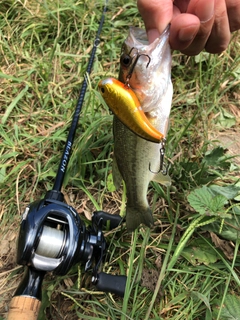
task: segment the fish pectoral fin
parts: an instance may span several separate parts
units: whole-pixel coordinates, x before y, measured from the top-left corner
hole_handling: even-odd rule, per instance
[[[113,156],[112,170],[113,182],[116,189],[119,189],[122,183],[122,181],[123,179],[121,174],[118,168],[117,162],[115,158],[115,156]]]
[[[147,227],[151,227],[153,224],[154,223],[151,209],[149,207],[145,208],[128,206],[127,204],[126,211],[126,222],[127,230],[128,232],[132,232],[141,224],[143,224],[147,226]]]
[[[160,172],[156,174],[155,174],[152,180],[153,181],[157,182],[163,185],[168,187],[169,186],[171,185],[171,179],[169,175],[167,175],[169,174],[165,175]]]

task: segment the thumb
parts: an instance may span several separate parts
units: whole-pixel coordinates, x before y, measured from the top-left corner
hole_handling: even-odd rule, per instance
[[[172,0],[139,0],[137,1],[138,9],[144,22],[148,37],[150,43],[154,41],[164,30],[170,22],[172,18],[173,12],[173,4]]]

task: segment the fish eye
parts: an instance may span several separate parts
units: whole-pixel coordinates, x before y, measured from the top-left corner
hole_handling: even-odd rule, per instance
[[[130,66],[132,62],[132,58],[127,54],[125,54],[125,53],[121,55],[120,60],[120,64],[124,67],[128,67]]]

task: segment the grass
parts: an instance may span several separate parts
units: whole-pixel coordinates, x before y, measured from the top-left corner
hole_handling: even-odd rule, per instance
[[[238,34],[234,34],[228,50],[219,56],[203,53],[196,57],[187,57],[177,52],[173,53],[172,77],[174,89],[173,105],[167,145],[167,156],[171,164],[170,173],[173,180],[172,186],[168,191],[154,182],[149,190],[149,200],[154,210],[155,227],[150,230],[141,228],[132,234],[127,233],[124,225],[113,231],[106,232],[109,248],[106,261],[102,267],[105,272],[129,275],[124,299],[97,291],[90,283],[91,275],[84,272],[84,266],[76,265],[67,276],[57,277],[50,274],[46,276],[43,286],[43,298],[40,319],[141,319],[222,319],[239,319],[240,280],[239,275],[239,171],[236,160],[228,155],[215,134],[219,132],[239,134],[240,61],[239,57],[240,39]],[[21,280],[23,269],[15,264],[15,246],[21,214],[29,203],[44,196],[47,190],[52,188],[59,161],[98,26],[103,3],[88,1],[19,1],[7,0],[1,4],[0,23],[0,59],[1,63],[0,80],[0,156],[0,223],[2,238],[0,246],[0,317],[4,318],[13,293]],[[144,27],[134,1],[118,0],[110,2],[93,70],[89,80],[89,85],[64,186],[65,201],[74,207],[86,223],[95,209],[102,209],[111,213],[118,213],[123,210],[125,191],[111,192],[109,183],[112,161],[113,142],[111,125],[112,116],[99,98],[97,87],[99,80],[108,75],[117,77],[121,46],[127,34],[129,25]]]

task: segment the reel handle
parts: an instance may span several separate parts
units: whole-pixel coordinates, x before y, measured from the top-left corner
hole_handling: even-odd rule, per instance
[[[37,319],[41,304],[41,301],[34,297],[26,296],[17,296],[13,297],[10,303],[9,310],[7,318],[7,320],[35,320]]]
[[[101,272],[97,274],[97,279],[95,279],[94,283],[99,291],[110,292],[115,294],[121,297],[124,297],[125,289],[126,285],[127,277],[123,275],[113,275],[102,272]]]
[[[107,227],[111,230],[117,227],[121,224],[123,219],[122,218],[120,215],[116,215],[110,214],[106,212],[102,211],[97,211],[93,212],[93,221],[99,222],[98,221],[102,220],[103,226]]]

